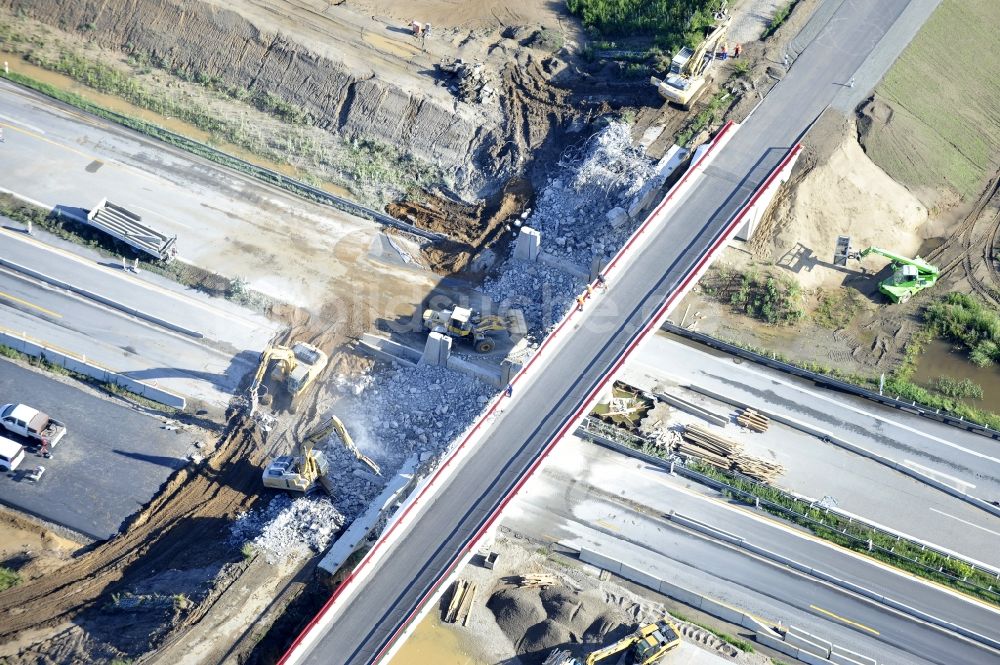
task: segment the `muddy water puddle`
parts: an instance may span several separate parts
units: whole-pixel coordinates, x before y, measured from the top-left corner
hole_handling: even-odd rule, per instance
[[[179,119],[157,113],[132,104],[119,97],[102,93],[86,86],[65,75],[50,71],[27,62],[18,54],[0,50],[0,60],[7,63],[11,71],[66,92],[72,93],[94,104],[117,113],[151,123],[175,133],[208,145],[248,162],[301,180],[304,172],[292,165],[271,161],[248,151],[237,145],[222,141],[194,125]],[[353,197],[347,188],[331,183],[323,182],[318,186],[329,193],[348,198]]]
[[[932,387],[939,377],[946,376],[957,380],[969,379],[982,387],[984,396],[982,400],[970,399],[962,400],[969,404],[990,410],[1000,410],[1000,368],[994,367],[980,368],[969,362],[967,354],[960,350],[955,350],[951,344],[943,340],[935,339],[926,345],[918,361],[916,371],[913,377],[914,382],[926,387]]]
[[[442,625],[433,611],[419,623],[417,628],[403,644],[388,665],[426,665],[432,663],[436,665],[486,665],[486,661],[469,655],[463,645],[463,641],[457,633],[458,628],[453,629]]]

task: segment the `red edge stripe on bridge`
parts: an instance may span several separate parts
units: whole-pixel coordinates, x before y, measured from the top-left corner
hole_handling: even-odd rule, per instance
[[[712,255],[726,242],[745,214],[755,203],[801,147],[796,145],[757,191],[745,207],[741,210],[709,251],[689,274],[681,286],[665,303],[656,314],[651,323],[630,345],[615,365],[587,397],[583,405],[544,449],[519,482],[470,541],[465,546],[470,548],[494,523],[499,515],[548,455],[554,445],[580,416],[587,404],[625,360],[638,343],[655,327],[657,322],[672,304],[677,292],[683,291]],[[443,472],[478,431],[496,411],[503,400],[499,398],[480,418],[463,440],[452,452],[417,496],[393,523],[352,572],[337,588],[315,617],[304,627],[277,664],[286,665],[295,650],[325,615],[364,567],[368,565],[376,552],[435,483]],[[608,265],[609,270],[643,233],[689,177],[730,129],[733,123],[727,122],[716,137],[712,145],[696,163],[692,165],[677,184],[637,230]],[[378,662],[412,620],[443,580],[450,576],[461,557],[456,557],[450,567],[442,574],[376,656],[373,662]],[[512,384],[520,380],[533,363],[572,317],[572,309],[543,342],[539,349],[513,379]]]

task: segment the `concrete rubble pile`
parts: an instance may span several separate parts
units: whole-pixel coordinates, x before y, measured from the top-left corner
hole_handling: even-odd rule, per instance
[[[484,103],[497,95],[497,89],[489,83],[488,74],[482,63],[468,63],[460,59],[452,61],[445,61],[435,65],[438,71],[451,77],[451,81],[448,85],[448,89],[452,92],[462,101],[469,103]]]
[[[583,279],[553,264],[561,262],[574,267],[580,274],[588,274],[595,258],[609,259],[626,241],[642,219],[631,219],[626,212],[644,184],[655,175],[653,163],[645,156],[641,147],[632,144],[629,125],[614,121],[580,146],[569,149],[559,162],[560,169],[538,196],[535,209],[523,223],[541,233],[541,251],[556,261],[540,260],[532,263],[509,257],[495,276],[485,281],[484,290],[503,306],[519,307],[524,310],[532,340],[538,342],[564,314],[583,287]]]
[[[248,512],[238,516],[231,526],[231,543],[240,548],[247,542],[271,563],[277,563],[294,554],[323,551],[330,543],[345,521],[344,516],[326,496],[299,496],[294,498],[286,494],[280,494],[271,500],[265,509]]]
[[[337,409],[359,448],[381,465],[386,476],[394,472],[413,454],[420,455],[420,472],[430,467],[477,417],[496,390],[471,376],[442,367],[424,366],[413,368],[401,366],[393,363],[372,374],[369,382],[359,393],[346,396],[338,403]],[[371,497],[366,496],[356,507],[361,509]],[[345,503],[344,509],[354,509],[356,505]]]

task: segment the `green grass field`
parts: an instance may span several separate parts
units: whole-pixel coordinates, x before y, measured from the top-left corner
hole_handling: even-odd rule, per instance
[[[889,123],[876,120],[870,132],[862,125],[862,140],[869,155],[896,180],[916,191],[923,187],[939,190],[948,186],[964,198],[977,196],[1000,162],[1000,48],[997,39],[997,27],[1000,23],[1000,3],[996,0],[944,0],[876,88],[877,95],[891,106],[893,114]]]

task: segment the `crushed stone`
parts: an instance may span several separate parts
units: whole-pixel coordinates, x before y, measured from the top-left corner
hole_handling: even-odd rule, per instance
[[[279,494],[274,497],[263,510],[254,510],[237,516],[231,526],[230,542],[237,547],[243,547],[247,542],[270,563],[278,563],[294,555],[320,552],[326,548],[343,525],[346,518],[327,496],[300,496],[295,498],[286,494]]]

